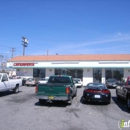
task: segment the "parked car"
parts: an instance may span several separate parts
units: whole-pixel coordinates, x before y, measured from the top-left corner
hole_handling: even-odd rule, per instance
[[[42,78],[38,80],[38,83],[42,84],[46,84],[47,83],[49,78]]]
[[[119,98],[125,99],[123,100],[127,102],[127,104],[126,104],[128,109],[130,110],[130,76],[128,77],[127,78],[127,79],[125,83],[122,83],[118,84],[117,88],[116,86],[116,95],[117,99],[121,99]]]
[[[25,85],[29,86],[33,86],[37,84],[38,82],[38,80],[34,78],[28,78],[26,81]]]
[[[82,87],[83,85],[83,84],[80,78],[73,78],[74,82],[76,87]]]
[[[50,76],[48,81],[47,84],[37,84],[36,88],[35,89],[36,94],[36,98],[39,99],[39,103],[41,103],[41,104],[45,102],[46,101],[50,102],[57,101],[63,101],[69,103],[71,106],[73,97],[77,95],[77,88],[76,88],[72,77],[67,75],[53,75],[51,76]]]
[[[82,100],[83,98],[83,103],[88,102],[104,102],[108,104],[110,104],[111,100],[111,93],[105,85],[106,84],[98,83],[88,83],[84,90],[83,91],[83,95]]]
[[[110,88],[116,88],[117,86],[117,80],[113,78],[108,78],[106,81],[106,87],[108,88],[112,87]]]
[[[24,77],[22,80],[22,85],[24,86],[26,84],[26,80],[30,77]]]
[[[19,87],[22,86],[22,80],[20,79],[9,79],[9,76],[5,73],[0,73],[0,92],[11,90],[13,90],[14,93],[18,93],[19,91]]]

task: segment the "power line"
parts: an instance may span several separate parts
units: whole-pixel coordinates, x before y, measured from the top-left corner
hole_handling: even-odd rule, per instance
[[[12,48],[8,46],[4,46],[0,44],[1,47]]]

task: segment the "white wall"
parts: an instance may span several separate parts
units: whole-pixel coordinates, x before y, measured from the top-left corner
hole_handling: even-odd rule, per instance
[[[91,68],[89,67],[94,68],[105,68],[110,67],[108,68],[115,67],[115,68],[118,67],[122,68],[129,67],[130,67],[130,62],[128,61],[52,61],[44,62],[40,61],[42,62],[40,62],[35,63],[34,61],[34,66],[32,67],[37,68],[42,67],[46,68],[50,67],[50,68],[54,67],[52,68],[73,68],[71,67],[78,68]],[[13,64],[18,62],[7,62],[7,67],[11,67],[16,68],[22,67],[20,66],[15,66],[15,64]],[[21,66],[24,67],[31,67],[29,66]]]
[[[16,72],[16,76],[18,76],[25,77],[25,76],[29,77],[33,77],[33,68],[29,68],[25,69],[26,68],[20,68],[22,69],[17,69]]]
[[[105,83],[105,79],[106,81],[105,76],[105,68],[102,68],[102,77],[101,82],[104,83]]]
[[[50,76],[55,74],[54,69],[55,68],[46,68],[46,76],[44,77],[50,77]]]
[[[93,69],[91,68],[84,68],[83,71],[83,84],[85,87],[88,83],[93,82]]]

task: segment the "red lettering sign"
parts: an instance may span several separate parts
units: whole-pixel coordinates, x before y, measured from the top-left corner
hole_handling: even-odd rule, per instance
[[[14,63],[13,66],[34,66],[34,63]]]

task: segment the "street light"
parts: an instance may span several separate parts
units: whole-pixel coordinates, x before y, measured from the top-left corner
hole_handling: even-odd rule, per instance
[[[22,40],[23,44],[22,42],[23,48],[23,57],[25,54],[25,47],[27,47],[27,45],[29,42],[27,38],[23,37],[22,36]]]

